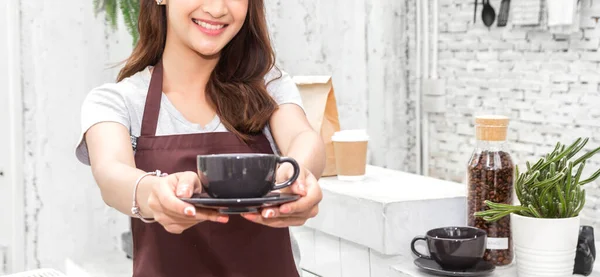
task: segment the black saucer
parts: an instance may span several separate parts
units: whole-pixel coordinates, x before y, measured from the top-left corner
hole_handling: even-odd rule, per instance
[[[238,199],[234,198],[212,198],[206,193],[192,195],[190,198],[181,198],[182,201],[190,203],[197,207],[216,209],[221,213],[226,214],[238,214],[243,213],[258,212],[258,208],[280,205],[286,203],[291,202],[299,198],[301,196],[294,194],[289,194],[272,192],[261,198],[242,198]]]
[[[483,276],[492,273],[496,267],[492,263],[482,260],[472,267],[468,269],[462,270],[447,270],[442,268],[436,261],[422,258],[417,258],[414,262],[416,266],[432,274],[444,276]]]

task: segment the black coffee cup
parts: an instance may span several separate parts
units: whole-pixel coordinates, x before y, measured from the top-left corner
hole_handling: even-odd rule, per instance
[[[483,258],[486,249],[487,237],[487,233],[482,229],[470,227],[443,227],[430,230],[426,233],[426,236],[418,236],[413,239],[411,243],[411,250],[417,257],[435,260],[443,269],[461,270],[470,268]],[[415,244],[419,240],[425,240],[431,257],[420,253],[415,249]]]
[[[217,154],[213,155],[197,155],[197,164],[198,174],[204,191],[210,196],[214,198],[259,198],[264,196],[273,190],[278,190],[290,186],[297,178],[300,172],[300,169],[296,161],[292,158],[279,156],[271,154]],[[280,184],[275,184],[276,172],[278,165],[285,162],[290,163],[293,167],[294,173],[290,179]]]

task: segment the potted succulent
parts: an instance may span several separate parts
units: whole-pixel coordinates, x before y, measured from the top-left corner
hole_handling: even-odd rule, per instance
[[[510,215],[512,237],[515,250],[518,277],[539,276],[568,276],[573,274],[580,224],[579,214],[584,207],[586,198],[583,186],[597,179],[600,175],[600,169],[587,178],[582,177],[583,170],[588,159],[600,151],[599,147],[583,155],[576,157],[589,140],[580,138],[568,146],[558,143],[552,152],[546,155],[534,164],[526,163],[526,170],[520,173],[517,165],[515,172],[515,190],[519,203],[512,205],[508,204],[496,203],[486,200],[487,210],[475,213],[475,216],[481,217],[488,222],[493,222]]]

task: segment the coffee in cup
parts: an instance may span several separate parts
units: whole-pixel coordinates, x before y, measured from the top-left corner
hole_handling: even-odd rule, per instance
[[[259,198],[264,196],[273,190],[278,190],[291,185],[298,177],[300,169],[296,161],[292,158],[279,156],[271,154],[216,154],[212,155],[197,155],[197,167],[198,173],[203,189],[210,197],[217,198]],[[294,172],[291,178],[280,184],[275,184],[276,172],[278,165],[285,162],[289,163],[293,166]]]
[[[358,130],[347,130],[336,132],[332,137],[336,162],[337,175],[339,180],[352,181],[356,181],[364,179],[366,168],[367,156],[367,152],[369,137],[365,130],[360,129]]]
[[[462,270],[470,268],[483,258],[486,249],[487,237],[487,233],[482,229],[471,227],[444,227],[433,229],[428,231],[425,236],[418,236],[413,239],[411,243],[411,250],[418,257],[426,259],[435,260],[442,268],[450,270]],[[415,244],[418,240],[422,240],[426,241],[427,246],[430,256],[419,253],[415,248]]]

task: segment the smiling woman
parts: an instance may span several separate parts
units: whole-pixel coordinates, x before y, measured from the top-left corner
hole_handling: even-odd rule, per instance
[[[183,58],[192,60],[201,58],[208,67],[215,67],[213,73],[209,75],[206,88],[207,105],[213,105],[226,128],[243,139],[247,139],[246,134],[254,134],[262,131],[277,106],[275,100],[267,94],[263,78],[274,66],[274,55],[268,35],[263,1],[234,0],[216,1],[199,1],[207,3],[203,7],[212,11],[210,14],[198,9],[198,1],[184,1],[170,0],[176,4],[165,6],[167,0],[163,0],[161,5],[148,1],[142,1],[142,12],[139,19],[140,40],[124,68],[120,72],[118,79],[120,81],[142,70],[147,66],[155,64],[165,55],[173,55],[175,59]],[[209,115],[200,121],[207,124],[215,115]],[[198,72],[203,70],[198,68],[186,68]],[[219,25],[224,26],[215,31]],[[200,91],[205,89],[197,87]]]
[[[168,18],[173,18],[170,22],[168,28],[175,33],[187,44],[197,52],[202,55],[209,56],[217,54],[230,41],[235,44],[234,36],[239,35],[238,40],[248,36],[248,32],[252,29],[261,28],[260,23],[255,21],[245,24],[247,14],[251,17],[264,17],[261,13],[261,1],[232,1],[228,1],[226,6],[218,1],[207,1],[207,5],[212,5],[213,15],[208,16],[204,13],[198,13],[196,5],[193,1],[188,1],[178,5],[174,5],[167,9],[167,14]]]
[[[311,127],[304,113],[299,92],[289,75],[275,67],[275,58],[268,35],[263,0],[140,0],[139,41],[119,74],[117,84],[105,84],[90,91],[82,107],[82,131],[76,154],[80,161],[90,165],[105,203],[131,217],[134,252],[134,276],[298,276],[299,252],[288,227],[302,225],[317,213],[322,194],[317,180],[323,171],[325,157],[322,139]],[[196,168],[196,155],[246,153],[278,154],[293,158],[299,166],[297,171],[286,165],[277,169],[277,181],[299,173],[296,181],[282,193],[293,193],[299,196],[295,201],[240,215],[222,214],[213,209],[197,208],[182,200],[202,191]]]

